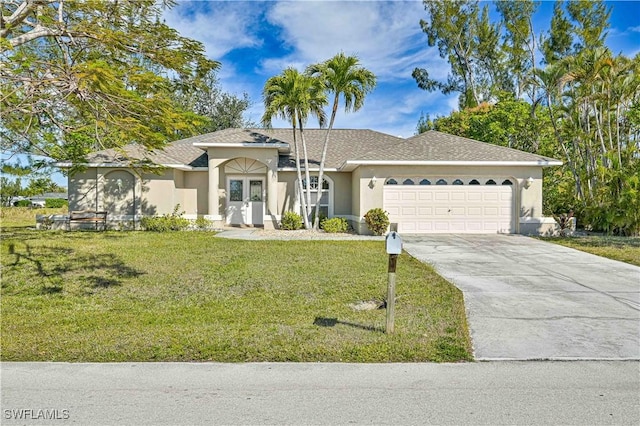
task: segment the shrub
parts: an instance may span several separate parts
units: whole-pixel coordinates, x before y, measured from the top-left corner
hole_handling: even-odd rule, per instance
[[[30,207],[31,205],[31,201],[29,200],[18,200],[20,201],[16,201],[14,204],[15,207]]]
[[[63,199],[51,198],[47,198],[49,199],[45,199],[45,207],[48,208],[60,208],[68,206],[68,201]]]
[[[212,227],[213,222],[203,217],[199,217],[195,220],[195,224],[197,228],[197,229],[204,230],[208,229]]]
[[[141,220],[141,224],[144,229],[148,231],[159,232],[175,231],[184,230],[188,228],[190,224],[189,220],[183,217],[184,212],[179,212],[180,204],[176,205],[172,214],[167,214],[157,217],[143,217]]]
[[[390,224],[387,212],[380,208],[373,208],[365,214],[364,218],[369,229],[375,235],[384,235],[386,232]]]
[[[338,217],[333,217],[335,218],[326,219],[321,222],[321,226],[324,231],[328,233],[344,233],[348,232],[350,227],[348,222],[346,218]]]
[[[301,215],[291,211],[287,211],[283,216],[281,222],[281,229],[286,230],[297,230],[302,228],[303,224]]]

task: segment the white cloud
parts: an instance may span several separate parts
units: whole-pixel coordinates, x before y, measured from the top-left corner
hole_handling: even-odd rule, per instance
[[[179,31],[181,35],[200,41],[205,45],[207,56],[218,61],[227,53],[237,48],[252,47],[258,47],[263,43],[251,30],[257,28],[262,11],[260,7],[254,7],[259,3],[251,3],[253,7],[243,7],[242,4],[230,2],[182,2],[176,7],[167,11],[164,15],[167,24]]]
[[[419,26],[419,18],[425,14],[421,2],[317,2],[281,2],[274,4],[267,15],[270,23],[282,28],[282,42],[291,47],[294,51],[286,57],[264,59],[262,64],[265,72],[271,74],[278,73],[287,66],[302,68],[308,64],[328,59],[340,51],[358,56],[365,67],[371,70],[382,80],[406,79],[415,67],[428,67],[435,78],[446,76],[447,63],[439,58],[436,50],[427,46],[426,39]]]

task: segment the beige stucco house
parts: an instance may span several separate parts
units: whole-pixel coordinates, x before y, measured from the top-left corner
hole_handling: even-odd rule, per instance
[[[433,131],[405,139],[370,130],[336,129],[332,131],[323,184],[318,186],[317,175],[322,145],[327,130],[309,129],[305,133],[308,149],[314,203],[319,200],[322,212],[331,217],[346,217],[358,233],[368,233],[363,216],[372,207],[384,208],[400,233],[517,233],[534,234],[547,232],[556,225],[553,220],[542,216],[542,167],[561,165],[559,160]],[[171,213],[177,204],[189,219],[202,217],[212,220],[217,226],[244,225],[276,228],[285,211],[299,211],[292,129],[228,129],[173,142],[162,151],[145,154],[133,144],[125,148],[126,157],[113,150],[98,151],[89,156],[86,170],[69,177],[69,210],[107,210],[109,224],[137,224],[142,216]],[[156,173],[142,172],[132,159],[149,160],[161,166]],[[60,167],[71,167],[69,163],[59,163]]]

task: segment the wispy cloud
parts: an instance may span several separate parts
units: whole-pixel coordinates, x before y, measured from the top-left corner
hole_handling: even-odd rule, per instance
[[[276,2],[266,15],[271,24],[282,28],[282,42],[291,47],[291,53],[286,56],[265,58],[262,63],[265,73],[276,73],[288,66],[302,67],[308,64],[328,59],[340,51],[358,56],[363,64],[374,72],[382,80],[405,79],[415,67],[433,66],[434,76],[443,75],[438,70],[447,63],[437,58],[437,52],[427,46],[426,39],[418,24],[419,19],[424,13],[421,1],[403,2]]]
[[[168,10],[164,15],[167,24],[179,31],[181,35],[200,41],[204,44],[208,56],[213,59],[219,60],[226,54],[235,49],[247,47],[257,48],[261,46],[262,40],[255,35],[255,29],[258,25],[263,10],[258,3],[251,3],[253,7],[246,7],[247,3],[243,4],[238,2],[181,2],[178,7]]]

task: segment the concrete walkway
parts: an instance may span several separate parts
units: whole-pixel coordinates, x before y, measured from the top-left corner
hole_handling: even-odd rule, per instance
[[[441,235],[413,236],[403,235],[404,249],[418,259],[433,265],[438,273],[463,291],[476,360],[586,359],[613,360],[640,359],[640,268],[635,266],[519,235]]]
[[[336,233],[330,234],[323,231],[316,232],[308,230],[285,231],[281,230],[265,230],[261,228],[245,228],[227,227],[219,231],[215,236],[221,238],[244,240],[327,240],[338,241],[363,240],[384,241],[385,236],[371,236],[343,233]]]

